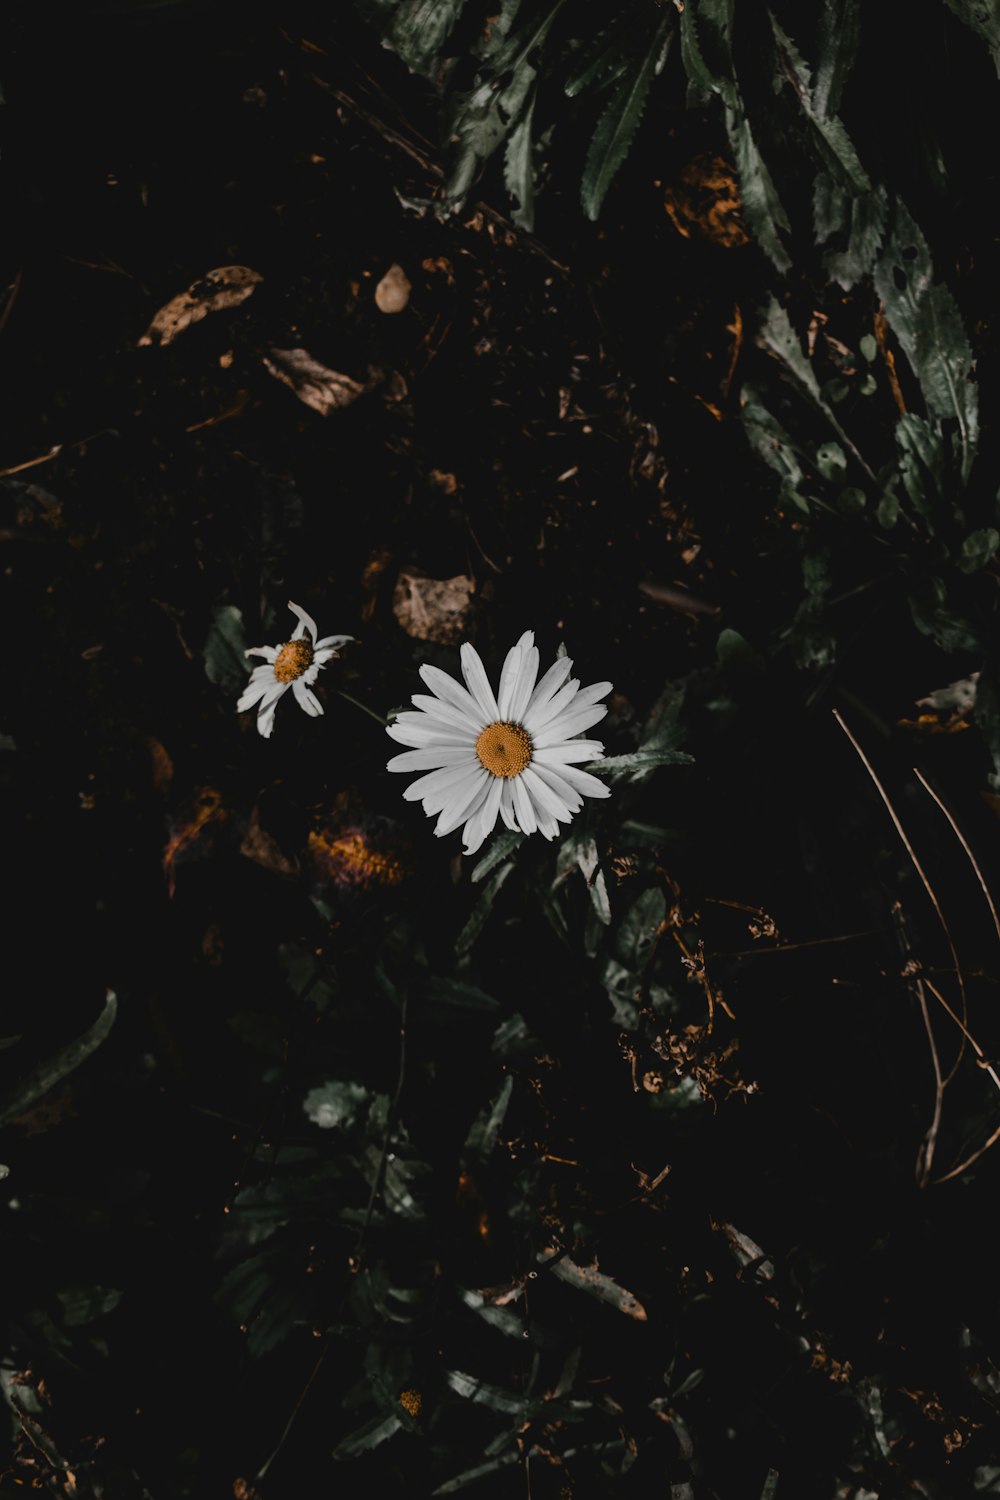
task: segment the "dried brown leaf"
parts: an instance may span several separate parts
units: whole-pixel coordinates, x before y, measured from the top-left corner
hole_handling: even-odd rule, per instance
[[[465,634],[475,588],[474,581],[464,574],[445,580],[434,580],[410,569],[399,574],[393,597],[393,611],[402,629],[412,637],[445,645],[458,644]]]
[[[249,824],[240,846],[240,853],[272,872],[287,877],[296,878],[299,872],[298,861],[287,857],[273,836],[261,827],[258,810],[255,806]]]
[[[237,265],[213,269],[163,306],[155,315],[146,332],[138,341],[139,346],[164,345],[169,343],[188,327],[206,317],[209,313],[239,305],[251,295],[263,276],[250,268]]]
[[[290,388],[299,400],[322,416],[326,416],[353,403],[368,388],[346,375],[329,369],[313,358],[304,348],[283,349],[271,348],[270,355],[263,358],[264,366],[272,375]]]

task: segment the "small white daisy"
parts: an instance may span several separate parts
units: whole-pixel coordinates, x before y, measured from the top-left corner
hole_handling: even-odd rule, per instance
[[[465,854],[477,851],[500,817],[507,828],[530,834],[539,830],[548,840],[583,806],[583,796],[604,797],[611,795],[605,784],[576,764],[601,758],[604,748],[600,741],[574,738],[606,716],[607,706],[598,702],[613,686],[607,681],[581,689],[578,679],[567,680],[573,663],[563,656],[536,682],[540,657],[529,630],[509,652],[502,670],[498,695],[494,695],[479,655],[468,642],[461,647],[461,665],[466,687],[434,666],[422,665],[420,675],[435,696],[413,695],[416,712],[402,712],[386,730],[392,738],[412,748],[388,761],[389,771],[429,771],[408,786],[403,795],[406,800],[421,800],[427,816],[440,815],[434,832],[441,837],[463,824]]]
[[[311,689],[321,668],[339,655],[339,648],[355,638],[345,635],[329,636],[317,640],[317,626],[311,615],[290,600],[287,605],[299,619],[290,640],[279,646],[263,646],[248,649],[244,655],[263,657],[266,664],[253,669],[249,683],[238,702],[236,711],[241,712],[257,705],[257,728],[262,736],[271,737],[277,702],[290,687],[303,711],[312,716],[323,715],[322,705]]]

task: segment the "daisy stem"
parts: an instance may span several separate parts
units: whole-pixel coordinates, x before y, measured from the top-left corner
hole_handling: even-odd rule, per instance
[[[336,689],[339,695],[368,715],[381,725],[385,727],[389,721],[376,713],[376,712],[342,689]]]

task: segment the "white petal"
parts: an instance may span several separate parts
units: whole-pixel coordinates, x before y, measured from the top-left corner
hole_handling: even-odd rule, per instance
[[[520,831],[515,815],[512,785],[510,780],[503,780],[503,786],[500,804],[500,815],[506,827],[512,831]]]
[[[411,700],[418,710],[423,713],[430,719],[446,725],[453,729],[458,728],[464,730],[472,744],[482,727],[481,716],[476,712],[474,717],[467,711],[445,702],[440,698],[422,694],[414,694]]]
[[[514,806],[518,823],[522,831],[529,835],[534,832],[537,826],[537,820],[532,801],[522,783],[523,778],[519,776],[511,779],[509,783],[512,789]]]
[[[525,727],[532,736],[541,731],[570,705],[578,692],[580,684],[578,679],[571,679],[543,705],[529,710],[523,722]]]
[[[330,649],[335,651],[347,643],[353,642],[355,638],[348,635],[331,635],[315,641],[314,650],[318,653],[325,650]]]
[[[311,641],[314,645],[317,638],[317,626],[312,617],[301,607],[289,600],[287,605],[297,616],[299,622],[293,631],[292,640],[302,639],[307,630]]]
[[[460,654],[462,669],[466,684],[473,698],[486,718],[483,723],[496,722],[500,717],[498,706],[479,655],[471,644],[463,643]]]
[[[265,738],[269,738],[273,729],[276,706],[281,693],[261,705],[256,722],[259,733]]]
[[[612,691],[613,683],[605,681],[590,685],[580,690],[573,704],[574,709],[592,704],[605,697]]]
[[[441,812],[447,817],[454,811],[461,811],[468,803],[470,795],[480,784],[480,773],[481,769],[478,765],[470,769],[454,769],[454,778],[451,782],[424,796],[422,805],[426,816],[433,816]],[[463,821],[468,814],[463,813],[457,821]]]
[[[544,675],[532,692],[526,713],[542,708],[562,686],[568,677],[572,667],[572,660],[566,656],[557,659]]]
[[[457,731],[446,732],[431,722],[399,722],[400,715],[393,724],[386,726],[386,733],[401,744],[416,748],[430,748],[437,745],[443,748],[469,747],[470,743],[468,734]],[[420,719],[426,716],[413,715],[412,719]]]
[[[301,708],[309,715],[313,717],[321,716],[324,711],[321,703],[301,678],[295,680],[292,684],[292,689],[295,697]]]
[[[502,721],[508,721],[511,717],[510,706],[516,684],[519,678],[520,671],[525,649],[518,643],[507,653],[501,673],[497,697],[499,716]]]
[[[440,837],[451,832],[475,813],[485,799],[487,792],[487,783],[491,778],[483,768],[472,780],[468,791],[447,806],[442,812],[435,829],[435,834]]]
[[[503,779],[493,777],[481,810],[478,815],[468,820],[463,831],[464,854],[470,855],[477,851],[495,826],[501,801]]]
[[[422,771],[457,764],[469,759],[469,751],[461,746],[452,748],[430,748],[406,751],[393,757],[387,764],[387,770],[404,772],[409,771]]]
[[[574,707],[555,722],[545,728],[534,737],[534,744],[540,749],[565,741],[587,729],[605,717],[608,711],[607,704],[599,704],[578,709]]]
[[[435,800],[439,792],[448,793],[449,788],[456,788],[475,771],[480,768],[474,758],[470,766],[469,762],[437,768],[419,777],[405,788],[402,795],[406,801]],[[441,797],[440,806],[445,806],[449,799],[448,794]]]
[[[559,833],[559,824],[554,818],[539,821],[538,826],[538,831],[549,841]]]
[[[539,663],[539,651],[529,642],[523,649],[520,671],[512,693],[509,708],[509,717],[516,722],[520,722],[528,704],[536,681]]]
[[[534,748],[533,760],[547,765],[558,766],[569,763],[582,763],[598,759],[603,756],[604,750],[603,742],[586,739],[572,739],[564,743],[557,743],[540,749]]]
[[[251,682],[244,691],[238,701],[236,708],[236,712],[242,712],[252,707],[268,693],[276,684],[272,671],[270,678],[261,678]]]
[[[339,654],[334,648],[326,648],[314,651],[313,664],[317,667],[323,667],[331,660],[338,658]]]
[[[536,809],[536,814],[542,822],[541,814],[546,814],[563,822],[570,822],[572,818],[571,810],[557,793],[528,766],[519,779],[523,781]]]
[[[278,652],[278,648],[271,646],[258,646],[260,647],[248,648],[244,653],[246,657],[256,656],[265,658],[267,662],[273,663],[276,659]]]
[[[435,695],[442,700],[463,712],[470,723],[482,728],[487,721],[483,718],[476,702],[466,689],[441,670],[429,664],[425,664],[420,669],[420,676]]]
[[[597,798],[606,798],[611,796],[611,790],[608,785],[595,776],[588,772],[581,770],[577,766],[561,765],[558,769],[558,774],[567,781],[577,790],[584,795]]]
[[[583,796],[570,784],[569,780],[560,774],[562,767],[558,770],[533,762],[531,770],[559,799],[572,814],[578,812],[583,805]]]

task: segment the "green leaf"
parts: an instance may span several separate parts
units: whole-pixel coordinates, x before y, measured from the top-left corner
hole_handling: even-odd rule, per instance
[[[594,838],[587,838],[577,846],[576,855],[577,863],[585,879],[593,908],[601,924],[608,926],[611,921],[611,909],[604,873],[599,867],[599,856]]]
[[[456,942],[456,953],[461,956],[469,952],[480,934],[486,922],[496,896],[502,886],[514,868],[514,861],[508,861],[497,870],[482,891],[471,913]]]
[[[864,491],[856,487],[850,486],[841,490],[837,498],[838,508],[846,515],[858,515],[866,508],[867,498]]]
[[[957,305],[946,285],[933,283],[933,266],[926,240],[902,203],[897,200],[894,210],[892,232],[874,268],[874,283],[891,327],[917,377],[929,414],[941,418],[952,417],[958,422],[962,480],[967,481],[978,442],[978,397],[971,377],[974,361]]]
[[[643,892],[632,905],[621,924],[617,939],[617,950],[623,964],[632,972],[639,973],[648,963],[666,916],[666,901],[663,891],[658,888],[651,888]]]
[[[375,26],[381,34],[384,45],[391,47],[410,69],[433,79],[440,71],[443,60],[441,55],[447,40],[459,18],[465,0],[357,0],[358,6],[367,21]]]
[[[589,219],[596,220],[611,182],[627,155],[638,126],[660,57],[672,34],[667,28],[673,21],[665,12],[644,55],[635,60],[631,68],[622,75],[601,117],[590,145],[583,176],[581,198],[584,211]]]
[[[449,124],[448,134],[454,145],[454,163],[446,185],[445,203],[449,210],[458,211],[482,165],[519,125],[532,97],[539,70],[539,51],[565,0],[554,0],[553,4],[540,12],[526,25],[508,36],[495,27],[483,52],[484,65],[474,87],[457,97]]]
[[[395,1435],[403,1426],[402,1420],[394,1415],[384,1416],[379,1415],[373,1418],[363,1426],[342,1440],[333,1451],[332,1457],[336,1460],[343,1460],[369,1451]]]
[[[513,1090],[514,1079],[512,1075],[507,1075],[493,1103],[477,1117],[470,1130],[465,1142],[465,1150],[469,1155],[481,1161],[488,1159],[494,1150]]]
[[[495,836],[486,853],[473,868],[471,879],[473,883],[478,883],[492,870],[525,841],[527,836],[521,832],[512,830],[505,830]]]
[[[968,27],[979,34],[989,47],[996,67],[998,77],[1000,77],[1000,7],[995,0],[945,0],[950,8],[962,21]]]
[[[428,996],[432,1001],[448,1006],[454,1006],[464,1010],[491,1012],[500,1009],[500,1002],[476,986],[448,978],[435,976],[430,981],[428,987]]]
[[[824,255],[824,268],[829,278],[849,290],[872,272],[883,241],[888,215],[888,199],[881,187],[850,197],[848,242],[846,250],[831,249]]]
[[[686,752],[675,750],[647,750],[641,748],[637,751],[591,763],[586,769],[606,776],[613,782],[618,780],[639,781],[644,779],[648,772],[657,767],[672,764],[692,764],[695,758]]]
[[[813,144],[827,170],[839,176],[846,187],[854,193],[868,192],[871,184],[844,126],[837,117],[815,107],[809,70],[792,40],[780,25],[773,13],[769,13],[772,28],[782,65],[781,74],[791,83],[797,102],[813,129]]]
[[[958,567],[965,573],[972,573],[987,565],[1000,547],[1000,534],[995,528],[983,528],[972,533],[965,538],[958,561]]]
[[[876,360],[877,356],[878,348],[876,339],[871,334],[867,334],[861,337],[859,346],[862,356],[867,363],[871,364]]]
[[[785,273],[791,268],[791,260],[778,233],[778,229],[789,230],[789,222],[768,169],[761,157],[748,121],[741,110],[726,109],[726,127],[734,153],[740,188],[741,205],[748,225],[778,272]]]
[[[895,433],[899,454],[899,467],[908,496],[916,509],[929,519],[944,506],[945,452],[941,437],[925,420],[914,413],[906,413],[897,423]]]
[[[203,650],[203,657],[206,674],[213,683],[221,687],[228,693],[236,693],[246,685],[250,671],[245,655],[246,644],[241,610],[231,604],[216,607]]]
[[[108,990],[102,1012],[95,1022],[79,1038],[39,1064],[21,1080],[0,1104],[0,1126],[5,1125],[25,1112],[55,1086],[79,1067],[103,1042],[110,1032],[117,1013],[117,999],[113,991]]]
[[[498,1469],[510,1466],[520,1461],[520,1455],[516,1447],[511,1450],[463,1472],[444,1483],[431,1492],[434,1497],[458,1492],[486,1476],[495,1473]]]
[[[63,1307],[63,1321],[68,1326],[82,1326],[90,1323],[114,1309],[122,1299],[123,1294],[121,1290],[99,1286],[92,1287],[70,1287],[57,1292],[57,1296]]]
[[[478,1380],[462,1371],[450,1370],[445,1373],[446,1384],[460,1396],[498,1412],[523,1418],[527,1405],[526,1399],[514,1395],[502,1389]]]
[[[842,449],[836,442],[829,442],[819,446],[816,451],[816,466],[821,476],[825,479],[832,479],[841,475],[846,467],[846,459]]]
[[[515,223],[530,232],[534,225],[534,208],[535,178],[532,137],[535,96],[534,91],[519,123],[507,139],[504,162],[504,179],[506,188],[514,204],[512,216]]]
[[[860,13],[859,0],[825,0],[819,31],[818,56],[813,93],[814,106],[819,114],[826,117],[833,115],[839,110],[844,86],[854,63],[860,37]]]

